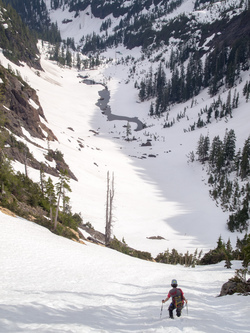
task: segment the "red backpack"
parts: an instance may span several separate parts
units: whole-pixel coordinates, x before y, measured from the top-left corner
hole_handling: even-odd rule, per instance
[[[169,293],[172,298],[172,300],[175,306],[178,307],[182,307],[183,305],[183,293],[181,289],[179,288],[174,288],[170,290]]]

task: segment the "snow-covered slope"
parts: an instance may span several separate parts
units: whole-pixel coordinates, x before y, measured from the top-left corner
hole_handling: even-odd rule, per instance
[[[102,1],[98,6],[100,7],[99,16],[93,14],[91,5],[89,5],[83,10],[76,10],[77,6],[71,7],[69,3],[63,4],[59,4],[55,10],[50,0],[45,0],[49,15],[52,22],[57,24],[63,40],[69,38],[73,39],[77,46],[82,46],[87,35],[91,35],[94,33],[102,37],[113,35],[122,20],[130,21],[132,26],[135,20],[139,20],[142,16],[147,17],[149,21],[154,17],[152,28],[155,31],[160,31],[162,27],[172,20],[184,15],[190,20],[188,24],[191,26],[197,23],[211,23],[217,20],[221,20],[226,17],[231,18],[239,14],[247,8],[247,3],[243,3],[239,0],[228,0],[217,2],[196,2],[192,0],[174,1],[158,1],[150,6],[145,6],[144,0],[144,9],[140,10],[137,1],[121,1],[120,8],[128,8],[122,13],[113,15],[112,10],[110,14],[101,19],[100,15],[106,12],[105,8],[109,1]],[[106,29],[102,29],[103,21],[110,22]],[[192,38],[197,38],[201,32],[198,29]]]
[[[98,69],[78,72],[74,69],[63,68],[48,60],[47,44],[39,45],[43,70],[39,72],[24,65],[20,67],[10,64],[37,92],[48,124],[59,141],[49,142],[51,149],[61,151],[78,181],[71,181],[70,203],[74,212],[81,212],[84,223],[89,222],[98,230],[105,231],[106,177],[108,171],[114,173],[115,185],[113,235],[120,239],[124,239],[129,246],[149,252],[154,256],[161,252],[175,248],[180,252],[200,250],[206,251],[214,247],[219,236],[225,241],[230,237],[234,247],[238,233],[231,234],[225,227],[229,212],[225,212],[210,198],[206,169],[199,162],[187,163],[189,151],[195,151],[200,135],[219,136],[223,139],[226,129],[234,129],[237,138],[236,149],[242,148],[249,134],[249,107],[241,93],[244,85],[249,78],[249,72],[243,73],[237,89],[240,94],[239,107],[233,111],[233,118],[223,118],[195,131],[188,131],[202,108],[214,101],[205,90],[192,101],[173,106],[169,115],[169,120],[174,119],[186,108],[186,117],[181,119],[170,128],[163,128],[166,117],[154,118],[148,116],[150,101],[140,103],[134,83],[142,78],[152,65],[156,69],[158,64],[142,58],[141,49],[128,50],[121,46],[102,53],[102,64]],[[234,269],[241,267],[241,262],[234,262],[232,270],[224,268],[224,264],[187,268],[178,265],[173,266],[138,260],[109,249],[88,243],[84,245],[59,237],[31,222],[0,213],[0,226],[1,230],[0,257],[1,272],[0,332],[83,333],[135,333],[164,332],[247,333],[250,327],[248,298],[237,295],[217,298],[222,284],[234,275]],[[73,14],[66,11],[51,12],[52,21],[58,22],[64,38],[75,36],[76,42],[82,38],[81,28],[87,33],[98,31],[102,21],[84,12],[77,17],[77,24],[62,24],[62,20],[71,19]],[[173,278],[177,279],[189,302],[181,317],[172,321],[168,320],[167,303],[163,308],[162,318],[160,318],[161,300],[165,298]],[[96,104],[104,87],[104,83],[110,92],[109,105],[113,115],[128,117],[127,120],[109,120]],[[25,141],[35,158],[44,163],[49,163],[44,156],[47,152],[48,143],[32,137],[23,129],[24,134],[37,146]],[[218,5],[213,4],[210,11],[200,9],[196,14],[199,20],[217,19],[219,12],[213,9]],[[193,10],[193,2],[184,1],[182,6],[169,17]],[[131,121],[131,117],[136,117],[146,125],[145,129],[135,132],[136,124]],[[38,182],[40,176],[38,171],[28,168],[28,176]],[[84,84],[79,74],[100,83],[92,85]],[[131,141],[126,140],[128,121],[132,128]],[[1,64],[8,68],[9,61],[0,53]],[[221,90],[220,98],[225,102],[229,91]],[[24,172],[24,165],[13,163],[14,169]],[[162,240],[148,239],[152,236],[162,236]],[[141,146],[149,140],[152,146]],[[165,49],[166,59],[170,54],[170,50]],[[156,57],[161,50],[157,50],[151,57]],[[224,1],[224,6],[230,5],[231,1]],[[114,26],[119,22],[112,17]],[[46,0],[48,6],[52,1]]]
[[[248,297],[234,295],[217,298],[223,283],[233,276],[233,271],[223,267],[223,263],[215,265],[192,268],[185,268],[181,266],[172,266],[144,261],[124,255],[112,250],[88,243],[84,245],[62,238],[35,224],[19,218],[10,217],[0,212],[0,226],[1,230],[0,257],[1,272],[0,279],[1,298],[0,307],[0,332],[9,333],[28,333],[32,332],[47,333],[91,333],[140,333],[186,332],[199,333],[248,333],[250,323]],[[188,308],[183,309],[181,318],[168,319],[167,303],[163,307],[162,317],[160,319],[161,300],[165,298],[173,278],[177,279],[188,300]],[[241,264],[235,261],[232,268],[238,268]]]
[[[194,252],[195,248],[206,250],[214,247],[220,234],[225,241],[230,237],[234,246],[236,235],[225,230],[228,213],[224,213],[209,197],[206,174],[199,163],[189,165],[187,155],[192,150],[196,151],[196,146],[201,133],[214,135],[219,133],[223,139],[226,128],[234,128],[237,139],[237,149],[242,146],[249,133],[249,118],[248,105],[242,98],[239,107],[232,118],[227,123],[224,119],[205,128],[191,132],[183,131],[193,122],[193,118],[208,101],[208,96],[204,94],[197,97],[197,105],[192,108],[186,103],[189,120],[182,120],[169,129],[163,129],[163,119],[153,119],[148,117],[149,103],[138,103],[137,92],[134,88],[133,83],[126,80],[129,67],[112,63],[95,70],[80,73],[94,79],[98,82],[105,82],[111,94],[110,103],[112,113],[130,117],[135,116],[148,125],[146,129],[135,132],[135,125],[131,122],[133,141],[125,141],[127,121],[114,121],[108,122],[106,117],[95,104],[99,97],[98,91],[105,89],[102,85],[84,85],[75,69],[60,68],[55,64],[47,60],[46,53],[42,55],[41,63],[44,71],[38,76],[36,71],[25,66],[16,68],[32,87],[36,89],[48,123],[59,141],[50,143],[52,149],[57,149],[63,152],[65,159],[78,180],[70,183],[72,191],[70,195],[73,212],[81,212],[84,222],[90,222],[98,231],[105,231],[106,176],[107,171],[114,172],[115,182],[114,223],[113,234],[120,239],[124,238],[129,245],[137,249],[151,252],[153,256],[168,249],[176,248],[179,252],[188,250]],[[29,144],[29,148],[38,160],[46,162],[44,158],[48,143],[32,139],[45,149],[43,150]],[[39,182],[39,172],[29,169],[29,176]],[[142,147],[141,143],[146,143],[147,139],[151,139],[152,147]],[[170,114],[174,117],[180,110],[177,104]],[[165,240],[149,240],[150,236],[163,236]],[[1,53],[1,62],[7,67],[8,62]],[[15,169],[24,172],[24,166],[16,164]],[[121,49],[124,56],[132,51]],[[133,50],[134,54],[138,56],[139,50]]]

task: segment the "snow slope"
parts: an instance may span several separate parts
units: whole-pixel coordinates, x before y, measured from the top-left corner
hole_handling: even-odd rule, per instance
[[[179,265],[173,266],[149,262],[130,257],[109,249],[88,243],[84,245],[62,238],[35,224],[19,218],[10,217],[0,212],[1,241],[0,246],[0,264],[1,268],[0,283],[1,298],[0,305],[0,333],[28,333],[32,332],[47,333],[151,333],[177,333],[182,332],[203,333],[249,333],[249,297],[235,295],[216,298],[223,283],[233,276],[233,270],[224,269],[223,263],[204,267],[188,268]],[[172,278],[176,278],[188,301],[188,308],[183,308],[182,318],[168,319],[168,304],[164,304],[162,316],[160,319],[161,300],[166,297]],[[241,267],[239,262],[234,262],[233,268]]]
[[[26,66],[20,68],[11,63],[12,69],[17,69],[32,87],[36,89],[46,118],[58,141],[49,143],[51,148],[63,152],[65,160],[79,181],[71,181],[72,193],[69,194],[73,211],[82,214],[84,222],[89,222],[98,230],[104,232],[105,226],[106,179],[107,170],[114,173],[115,181],[114,221],[113,234],[119,239],[124,238],[128,245],[140,250],[151,252],[153,256],[168,249],[176,248],[180,252],[211,249],[215,247],[219,235],[226,241],[230,237],[234,247],[237,234],[230,234],[226,228],[227,212],[223,212],[209,197],[206,174],[199,163],[189,165],[187,155],[191,150],[195,151],[201,132],[204,136],[209,132],[211,138],[219,134],[223,140],[226,128],[234,128],[237,139],[237,149],[242,147],[249,134],[249,120],[248,104],[241,98],[239,107],[228,122],[224,120],[202,129],[185,133],[184,129],[194,122],[200,109],[213,102],[205,93],[197,97],[197,105],[191,108],[189,101],[184,105],[176,105],[171,112],[171,117],[175,117],[186,105],[189,120],[182,120],[170,129],[163,129],[164,119],[153,119],[148,117],[149,103],[138,103],[138,98],[133,81],[127,81],[129,66],[120,65],[114,62],[91,71],[82,71],[80,75],[87,75],[98,82],[106,82],[111,95],[110,102],[112,113],[132,117],[136,116],[142,121],[147,124],[147,128],[141,131],[134,131],[136,126],[131,123],[133,141],[127,142],[125,139],[127,121],[108,121],[99,108],[95,105],[99,97],[98,92],[105,88],[101,84],[91,85],[83,84],[75,69],[60,68],[46,58],[46,48],[44,48],[41,60],[43,69],[38,76],[36,71]],[[38,160],[48,163],[44,158],[47,148],[47,142],[31,138],[45,149],[40,149],[28,142],[29,149]],[[29,168],[29,176],[39,182],[39,172]],[[152,236],[160,236],[166,238],[162,241],[147,239]],[[0,54],[1,63],[7,68],[9,62]],[[24,172],[24,165],[15,163],[15,169]],[[152,147],[141,147],[149,138],[152,142]],[[132,53],[127,50],[122,49],[123,56]],[[139,58],[140,50],[136,49],[133,54]],[[238,88],[243,88],[247,75]],[[226,98],[227,91],[220,98]]]
[[[131,122],[133,142],[125,141],[127,121],[108,121],[96,104],[103,84],[87,85],[82,83],[76,70],[58,67],[55,63],[48,61],[45,46],[42,52],[41,64],[44,70],[37,75],[37,71],[26,66],[20,67],[10,64],[37,92],[47,120],[47,126],[52,129],[59,141],[50,143],[51,148],[60,150],[78,180],[69,183],[73,192],[69,194],[73,212],[81,212],[84,222],[90,222],[97,230],[105,231],[106,171],[115,172],[115,198],[113,234],[120,239],[124,238],[129,245],[137,249],[151,252],[153,256],[168,249],[176,248],[180,252],[214,248],[220,234],[225,242],[230,237],[234,246],[237,235],[229,233],[226,229],[227,214],[209,198],[206,171],[197,163],[188,164],[187,153],[195,150],[200,134],[214,136],[219,134],[223,140],[226,128],[235,130],[238,149],[242,147],[249,134],[249,106],[240,95],[240,107],[234,111],[232,119],[219,121],[208,127],[191,132],[184,132],[195,120],[200,109],[213,102],[205,92],[199,95],[194,106],[189,101],[184,105],[176,105],[169,116],[173,118],[186,107],[188,116],[168,129],[163,129],[164,118],[154,119],[148,117],[149,103],[138,103],[138,93],[134,88],[134,81],[128,79],[132,63],[125,65],[119,62],[128,55],[140,59],[140,48],[130,51],[123,48],[118,49],[122,54],[117,54],[115,50],[110,50],[103,54],[116,60],[95,70],[80,73],[107,85],[111,95],[109,104],[113,114],[131,117],[135,116],[148,125],[146,129],[136,132],[135,125]],[[1,241],[0,246],[0,288],[1,292],[0,311],[0,333],[38,332],[43,333],[132,333],[180,333],[247,333],[250,326],[248,297],[235,295],[218,298],[222,284],[234,275],[234,269],[241,267],[241,262],[234,262],[231,270],[224,268],[224,263],[193,268],[166,265],[138,260],[106,248],[88,243],[84,245],[56,236],[40,226],[22,219],[10,217],[0,212]],[[189,302],[181,318],[168,319],[167,303],[163,308],[162,318],[160,318],[161,300],[165,298],[173,278],[177,279]],[[44,158],[48,142],[30,138],[41,147],[27,143],[34,156],[40,161],[48,163]],[[149,69],[150,63],[137,61],[136,66],[136,80]],[[39,181],[39,172],[29,168],[28,173],[32,179]],[[244,73],[241,84],[237,88],[240,93],[250,73]],[[24,172],[24,165],[15,162],[14,169]],[[94,21],[85,21],[85,28],[91,31]],[[0,61],[7,68],[9,63],[0,52]],[[147,238],[158,235],[166,238],[160,241]],[[153,141],[151,147],[141,147],[149,139]],[[227,92],[223,92],[220,97],[226,101]]]

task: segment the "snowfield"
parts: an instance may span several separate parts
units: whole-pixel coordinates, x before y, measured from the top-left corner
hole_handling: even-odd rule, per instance
[[[235,274],[233,270],[240,267],[240,262],[233,262],[233,269],[224,268],[224,263],[215,265],[192,268],[154,263],[141,260],[127,256],[113,250],[88,243],[84,245],[62,238],[31,222],[18,218],[7,216],[0,212],[0,226],[1,230],[0,257],[1,272],[0,279],[1,300],[0,305],[0,332],[23,333],[37,332],[42,333],[133,333],[177,333],[181,332],[200,333],[238,333],[249,332],[249,298],[236,295],[232,296],[218,297],[222,284]],[[188,301],[188,308],[183,308],[182,317],[172,320],[168,319],[168,303],[164,304],[161,318],[161,300],[166,297],[172,278],[176,278]]]
[[[178,252],[185,253],[188,249],[192,254],[196,249],[206,251],[215,247],[220,234],[225,242],[230,238],[234,247],[238,233],[230,233],[225,227],[229,212],[225,212],[210,199],[206,171],[199,162],[188,163],[188,155],[191,150],[195,152],[200,135],[210,135],[210,139],[219,134],[223,141],[226,128],[235,130],[237,150],[242,147],[249,134],[250,115],[248,111],[248,104],[241,95],[239,108],[234,111],[232,119],[212,123],[209,127],[189,132],[184,131],[196,120],[200,109],[214,102],[204,92],[197,97],[197,105],[190,108],[190,101],[183,105],[176,105],[171,111],[171,117],[175,118],[186,106],[188,119],[182,119],[170,128],[163,128],[164,118],[154,119],[148,116],[150,102],[138,103],[138,92],[134,87],[133,80],[127,82],[128,67],[114,63],[104,65],[97,69],[79,72],[74,69],[61,68],[47,59],[46,45],[42,51],[41,63],[44,70],[37,75],[37,71],[27,67],[17,67],[11,63],[11,67],[19,72],[37,92],[47,120],[46,124],[53,132],[59,141],[50,142],[51,149],[61,151],[67,164],[78,180],[70,183],[72,191],[69,195],[73,212],[81,213],[84,223],[90,222],[96,230],[104,232],[105,226],[106,182],[107,172],[114,173],[115,186],[113,234],[120,240],[124,238],[128,245],[142,251],[148,251],[154,256],[168,249],[176,248]],[[98,92],[105,88],[102,84],[88,85],[83,83],[79,75],[86,75],[97,82],[105,82],[110,92],[109,105],[113,114],[138,118],[148,126],[140,131],[135,131],[136,125],[131,122],[131,141],[125,141],[127,121],[109,121],[96,104],[100,96]],[[48,142],[31,137],[24,129],[24,134],[43,149],[25,141],[33,155],[40,161],[47,163],[45,156],[48,146]],[[40,178],[39,171],[28,168],[29,177],[38,182]],[[14,169],[24,172],[24,166],[19,163],[13,163]],[[0,60],[6,68],[9,62],[0,53]],[[164,237],[162,241],[149,239],[152,235]],[[151,147],[145,147],[141,145],[151,139]],[[242,89],[247,77],[246,75],[238,89]],[[130,52],[122,49],[124,57]],[[226,99],[227,91],[220,97]],[[131,55],[140,54],[138,49]]]
[[[195,152],[201,133],[204,137],[209,134],[210,142],[218,134],[223,141],[226,129],[234,129],[237,140],[236,151],[242,148],[250,133],[249,129],[250,119],[249,104],[242,95],[243,86],[249,79],[250,72],[242,72],[237,89],[239,93],[239,107],[233,111],[233,117],[211,122],[209,126],[188,132],[190,125],[197,121],[200,110],[212,104],[215,98],[211,98],[206,91],[202,91],[194,100],[172,106],[168,121],[175,119],[175,124],[170,128],[163,128],[167,114],[160,118],[149,118],[150,101],[140,103],[135,86],[151,68],[156,71],[158,63],[153,64],[147,59],[142,60],[140,48],[128,50],[123,47],[108,50],[101,55],[100,59],[112,59],[93,70],[84,70],[79,72],[75,69],[63,68],[48,59],[48,45],[39,43],[43,71],[38,71],[25,65],[19,67],[8,61],[0,50],[0,63],[7,68],[9,64],[37,93],[46,118],[41,120],[55,135],[58,141],[50,142],[50,148],[62,152],[65,160],[78,181],[70,180],[71,191],[69,195],[73,213],[81,213],[84,223],[90,222],[95,229],[101,232],[105,231],[105,209],[108,171],[114,174],[115,185],[113,235],[135,249],[150,252],[154,258],[160,253],[174,248],[180,253],[206,252],[214,248],[220,235],[225,243],[229,238],[234,248],[237,237],[244,238],[242,234],[229,232],[225,227],[229,214],[210,198],[206,168],[198,162],[189,163],[188,153]],[[24,219],[11,217],[0,212],[1,241],[0,246],[0,333],[57,333],[249,333],[250,314],[249,297],[237,295],[218,297],[222,284],[234,275],[234,270],[241,267],[241,262],[233,262],[233,269],[226,269],[223,262],[215,265],[192,268],[143,261],[91,243],[81,244],[54,235],[50,231]],[[77,43],[84,33],[98,31],[102,21],[88,16],[88,8],[71,24],[62,24],[63,20],[71,20],[73,14],[65,10],[51,11],[51,20],[58,23],[64,39],[74,36]],[[166,298],[173,277],[177,280],[189,302],[180,318],[168,319],[168,304],[164,304],[161,318],[161,300]],[[128,120],[109,121],[97,104],[105,85],[111,95],[108,103],[114,116],[136,117],[146,125],[145,129],[136,132],[136,124],[131,121],[130,141],[126,140]],[[47,141],[31,137],[26,130],[22,129],[24,134],[30,141],[22,139],[39,162],[49,163],[45,158],[48,147]],[[219,17],[215,3],[209,11],[198,10],[195,15],[201,21],[214,20]],[[193,1],[185,1],[174,15],[193,11]],[[40,176],[39,171],[28,167],[28,176],[38,183]],[[90,85],[83,83],[81,76],[85,76],[98,83]],[[17,171],[24,172],[24,166],[16,161],[12,167]],[[224,103],[227,99],[228,91],[222,90],[219,96]],[[186,117],[176,121],[178,114],[182,113],[186,108]],[[162,236],[162,240],[149,239],[153,236]],[[230,6],[231,1],[225,1],[223,6]],[[149,139],[152,146],[143,146]],[[30,100],[30,104],[37,109],[35,102]],[[46,0],[49,9],[51,0]],[[170,40],[173,46],[177,40]],[[170,52],[170,48],[166,53],[166,59]]]

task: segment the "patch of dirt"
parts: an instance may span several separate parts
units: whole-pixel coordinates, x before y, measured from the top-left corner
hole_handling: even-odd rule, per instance
[[[12,212],[6,208],[0,206],[0,211],[5,214],[13,217],[16,217],[16,215]]]

